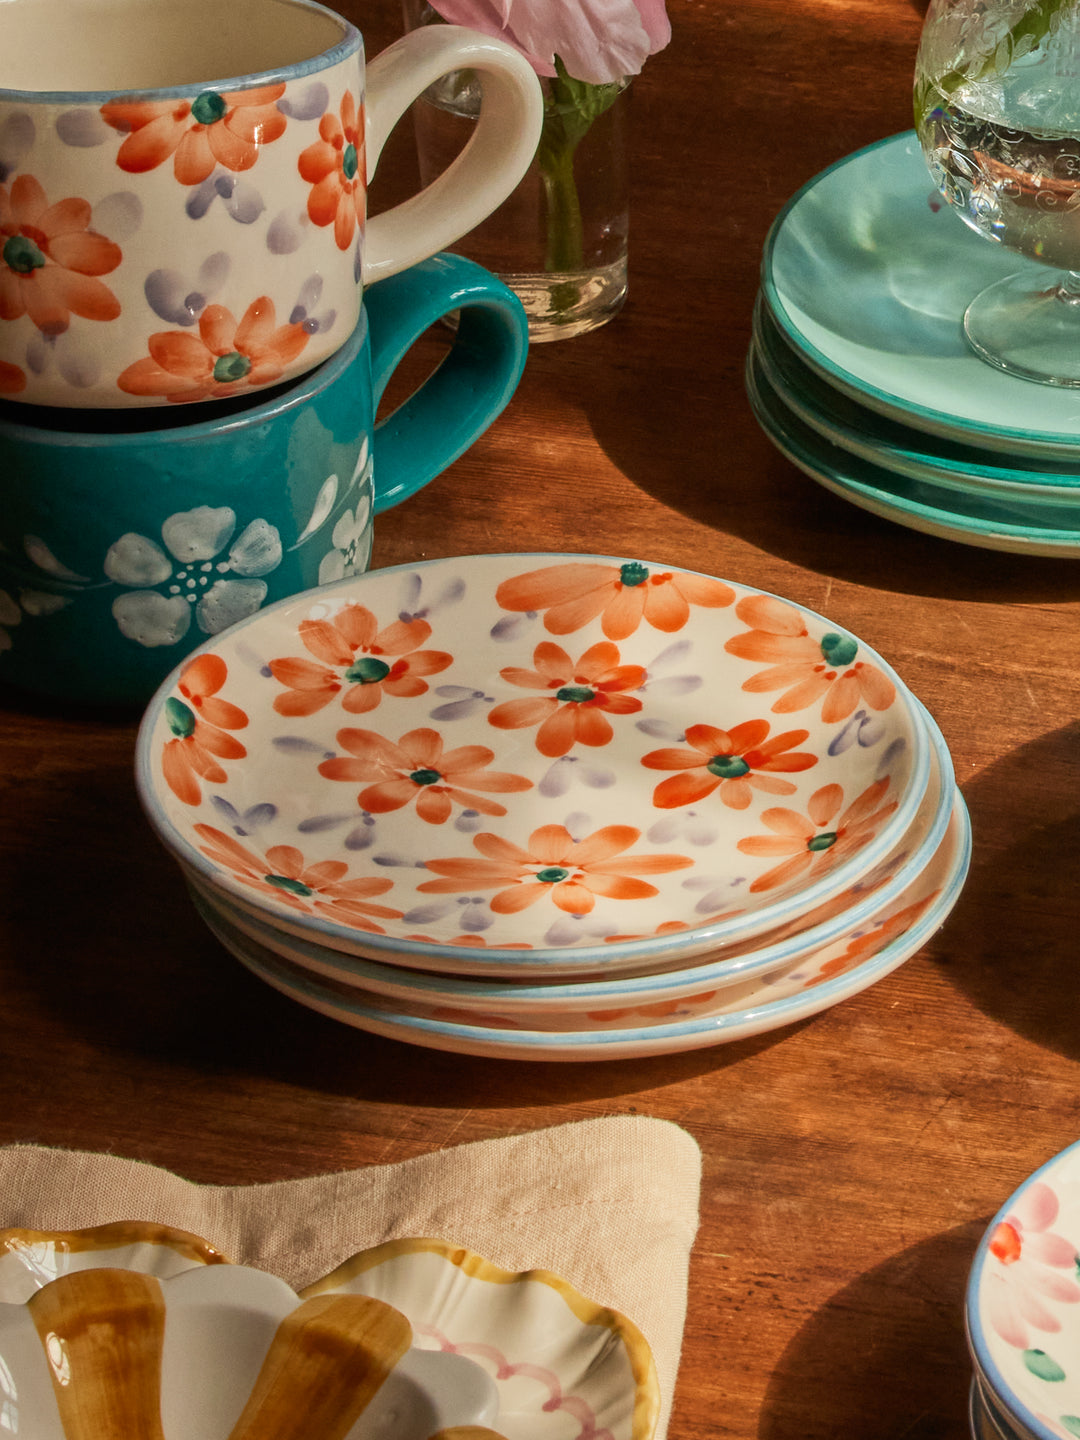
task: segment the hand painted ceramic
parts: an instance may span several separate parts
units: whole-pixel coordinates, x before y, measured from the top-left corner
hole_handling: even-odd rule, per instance
[[[961,495],[954,489],[910,478],[848,452],[804,423],[772,387],[755,347],[747,358],[746,387],[751,407],[763,430],[786,458],[822,486],[863,509],[916,531],[983,549],[1057,558],[1080,558],[1080,508],[1045,505],[1026,508],[1016,502],[977,494]]]
[[[471,229],[513,190],[533,157],[543,118],[540,86],[530,66],[507,45],[452,26],[407,36],[365,67],[361,36],[343,17],[309,0],[232,0],[226,18],[216,0],[189,0],[179,8],[125,0],[10,0],[0,7],[0,396],[52,407],[107,408],[222,401],[283,382],[314,368],[347,342],[358,322],[362,288],[432,255]],[[483,76],[483,103],[476,141],[453,169],[402,204],[366,221],[366,189],[391,128],[430,83],[464,66]]]
[[[1080,1433],[1080,1283],[1076,1266],[1080,1248],[1080,1144],[1073,1144],[1025,1180],[996,1214],[981,1239],[969,1276],[965,1310],[968,1338],[985,1401],[995,1419],[1001,1414],[1014,1431],[1038,1440],[1068,1440]]]
[[[971,298],[988,284],[1023,269],[1046,275],[1045,266],[989,244],[970,230],[934,189],[915,133],[907,131],[853,153],[815,177],[788,202],[771,228],[763,256],[762,287],[770,308],[789,342],[828,382],[873,409],[922,431],[1016,456],[1058,457],[1075,464],[1080,443],[1080,410],[1068,391],[1042,387],[992,369],[970,349],[962,333],[962,317]]]
[[[800,969],[827,950],[843,949],[881,926],[883,915],[905,909],[919,897],[907,893],[930,866],[938,866],[956,795],[950,758],[936,725],[926,717],[935,748],[934,774],[914,822],[891,855],[847,890],[773,932],[702,958],[687,968],[663,969],[663,954],[653,957],[658,967],[643,974],[618,970],[614,974],[575,975],[571,981],[528,984],[518,979],[470,980],[367,960],[312,940],[277,916],[272,922],[233,896],[185,871],[197,910],[227,947],[234,930],[293,964],[398,1002],[453,1008],[460,1012],[504,1012],[530,1028],[570,1028],[581,1023],[582,1011],[594,1016],[603,1009],[642,1016],[642,1024],[683,1013],[689,1001],[727,1000],[729,990],[745,991],[748,985],[776,972]]]
[[[793,946],[791,958],[742,980],[714,982],[704,973],[674,996],[649,999],[612,981],[599,997],[594,992],[591,1001],[568,1006],[561,999],[571,986],[551,986],[552,996],[536,996],[530,1006],[522,1006],[513,981],[495,989],[486,1006],[458,1004],[457,996],[440,997],[420,982],[390,998],[355,974],[346,958],[327,952],[314,960],[270,931],[259,941],[223,907],[212,908],[205,896],[197,897],[197,906],[213,933],[243,963],[272,970],[282,960],[301,986],[309,973],[317,980],[327,979],[346,1000],[397,1014],[499,1030],[521,1029],[557,1033],[660,1028],[675,1021],[726,1016],[795,996],[825,980],[848,972],[905,935],[939,900],[942,881],[955,863],[958,844],[956,823],[929,859],[900,891],[833,943],[801,950]],[[954,814],[955,800],[948,806],[947,819]]]
[[[40,1440],[77,1440],[81,1436],[121,1434],[184,1440],[213,1436],[297,1435],[305,1424],[321,1434],[391,1440],[427,1440],[438,1430],[455,1425],[491,1425],[498,1416],[498,1394],[492,1378],[466,1357],[413,1349],[411,1324],[395,1307],[372,1297],[340,1292],[302,1300],[282,1280],[259,1270],[234,1265],[196,1266],[164,1279],[132,1269],[93,1267],[73,1270],[39,1287],[21,1304],[0,1304],[0,1354],[19,1431]],[[57,1385],[51,1376],[56,1354],[63,1355],[67,1376]]]
[[[493,1386],[497,1402],[497,1429],[509,1440],[593,1440],[604,1434],[615,1440],[651,1440],[659,1411],[659,1390],[653,1357],[643,1336],[626,1316],[592,1301],[549,1271],[507,1272],[466,1248],[436,1239],[406,1237],[358,1253],[326,1277],[299,1291],[303,1300],[329,1295],[365,1295],[394,1307],[409,1320],[414,1338],[408,1361],[479,1366]],[[127,1222],[84,1231],[50,1232],[15,1230],[0,1232],[0,1301],[21,1306],[55,1276],[120,1264],[149,1276],[169,1277],[217,1261],[228,1272],[236,1271],[206,1242],[167,1227]]]
[[[363,571],[370,560],[373,515],[405,498],[447,467],[501,413],[517,386],[527,355],[527,323],[520,303],[502,283],[463,258],[438,255],[369,291],[359,324],[347,344],[303,379],[199,419],[199,412],[61,412],[0,405],[0,679],[75,703],[143,704],[178,661],[199,643],[274,600]],[[441,367],[398,411],[374,425],[377,403],[402,355],[430,324],[453,309],[462,316],[453,345]]]
[[[796,992],[772,997],[768,977],[760,983],[758,996],[745,998],[741,1009],[658,1020],[649,1026],[554,1032],[454,1021],[438,1015],[410,1014],[388,1002],[359,995],[354,987],[335,983],[289,963],[264,948],[233,939],[232,953],[256,976],[301,1005],[360,1030],[438,1050],[494,1058],[564,1062],[643,1058],[701,1049],[770,1032],[811,1017],[868,988],[919,951],[941,927],[959,897],[970,859],[970,826],[963,800],[956,796],[949,865],[934,901],[871,956],[836,974],[809,964]]]
[[[372,957],[426,969],[521,976],[680,963],[787,922],[869,874],[909,829],[929,785],[932,749],[920,705],[885,662],[853,636],[804,608],[741,585],[636,559],[537,554],[473,556],[381,570],[268,610],[221,635],[159,689],[141,725],[136,778],[149,820],[167,847],[195,873],[266,913],[307,927],[314,938],[344,936]]]

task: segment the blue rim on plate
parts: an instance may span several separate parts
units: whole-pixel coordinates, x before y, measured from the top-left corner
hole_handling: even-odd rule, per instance
[[[759,362],[755,348],[750,350],[746,368],[746,388],[751,407],[762,429],[785,457],[825,488],[864,509],[914,530],[981,548],[1046,557],[1080,558],[1080,524],[1068,529],[1018,522],[1015,507],[987,497],[970,497],[964,505],[954,492],[906,478],[854,455],[829,442],[800,421],[772,390]]]
[[[762,258],[762,290],[787,339],[824,378],[868,406],[919,429],[988,448],[1076,460],[1080,441],[1080,409],[1074,392],[1015,378],[977,358],[962,335],[962,315],[970,299],[988,283],[1026,269],[1049,276],[1048,267],[1004,250],[971,231],[936,192],[914,131],[906,131],[866,146],[818,173],[789,200],[770,228]]]
[[[427,1047],[497,1057],[555,1061],[613,1059],[674,1053],[715,1045],[778,1029],[815,1015],[874,984],[918,952],[941,927],[956,904],[965,882],[971,857],[971,827],[965,803],[957,791],[952,817],[956,825],[956,853],[937,900],[914,925],[856,968],[831,978],[802,993],[718,1016],[684,1020],[642,1029],[560,1032],[494,1029],[423,1017],[400,1015],[355,1001],[296,966],[239,953],[240,947],[229,947],[234,956],[256,976],[303,1005],[358,1028]]]

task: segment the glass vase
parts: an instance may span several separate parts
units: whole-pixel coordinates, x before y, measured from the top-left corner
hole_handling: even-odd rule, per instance
[[[595,117],[583,126],[578,110],[567,106],[568,78],[540,79],[545,91],[545,133],[529,170],[512,195],[490,216],[452,248],[498,275],[520,297],[529,318],[530,341],[541,342],[584,334],[607,322],[621,309],[627,294],[629,221],[627,139],[630,81],[603,88]],[[445,77],[427,90],[413,108],[420,177],[426,185],[453,161],[471,136],[479,106],[480,88],[472,72],[462,71]],[[402,0],[406,29],[443,21],[425,0]]]

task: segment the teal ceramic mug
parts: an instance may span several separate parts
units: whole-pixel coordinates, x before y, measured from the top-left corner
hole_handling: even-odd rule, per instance
[[[224,402],[208,420],[184,406],[161,410],[89,412],[0,404],[0,681],[77,704],[142,704],[189,649],[273,601],[364,570],[370,561],[373,515],[407,498],[450,465],[500,414],[518,385],[527,352],[527,320],[518,298],[490,273],[460,257],[438,254],[367,292],[359,322],[349,341],[319,368],[250,402]],[[407,401],[376,425],[378,403],[398,363],[425,329],[453,311],[460,318],[446,359]]]

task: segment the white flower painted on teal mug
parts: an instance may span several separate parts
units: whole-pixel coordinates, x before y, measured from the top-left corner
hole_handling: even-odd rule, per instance
[[[355,510],[347,509],[339,516],[331,533],[333,549],[327,552],[320,563],[318,579],[320,585],[362,573],[367,569],[370,558],[372,539],[370,522],[371,514],[371,497],[365,494],[358,500]]]
[[[282,546],[278,530],[265,519],[255,519],[233,540],[238,520],[232,508],[203,506],[169,517],[160,528],[165,549],[150,537],[130,532],[120,537],[108,550],[104,564],[105,573],[115,582],[132,588],[113,602],[112,610],[122,635],[149,648],[179,643],[190,628],[192,614],[203,633],[216,634],[259,610],[269,590],[262,577],[271,573],[282,561]]]

